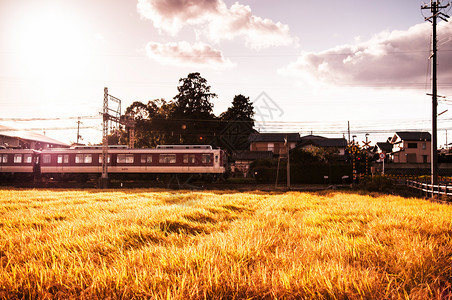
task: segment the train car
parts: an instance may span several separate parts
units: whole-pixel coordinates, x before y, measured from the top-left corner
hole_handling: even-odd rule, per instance
[[[11,179],[17,177],[23,177],[27,175],[33,176],[35,169],[35,165],[39,163],[39,155],[36,151],[28,149],[0,149],[0,180]]]
[[[223,151],[219,149],[214,149],[210,146],[184,146],[176,145],[174,146],[164,146],[153,149],[131,149],[119,147],[110,147],[108,150],[108,173],[111,174],[225,174],[225,156]],[[54,176],[72,174],[102,174],[102,147],[79,147],[67,149],[49,149],[41,151],[40,171],[42,175]]]

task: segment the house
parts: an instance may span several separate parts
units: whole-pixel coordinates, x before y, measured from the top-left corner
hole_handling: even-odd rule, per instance
[[[347,140],[344,138],[328,138],[320,136],[312,135],[308,135],[300,138],[300,142],[299,142],[298,146],[305,150],[309,150],[315,147],[329,149],[334,149],[339,156],[344,156],[347,145]]]
[[[287,154],[287,146],[290,149],[294,149],[300,140],[300,136],[299,133],[257,133],[255,134],[251,134],[249,138],[250,146],[250,151],[270,151],[276,156],[283,156]]]
[[[246,177],[250,166],[252,162],[256,160],[265,159],[272,159],[274,154],[270,151],[239,151],[233,153],[231,159],[232,163],[231,164],[231,171],[234,176],[240,176]]]
[[[380,154],[384,153],[385,161],[389,161],[389,156],[392,152],[393,146],[393,144],[387,141],[388,142],[377,142],[371,151],[377,154],[381,161]],[[387,140],[391,140],[391,137],[390,139]]]
[[[16,129],[11,127],[0,125],[0,147],[11,148],[41,149],[52,148],[65,148],[69,147],[69,145],[46,136],[38,133]]]
[[[391,154],[393,163],[430,163],[431,159],[431,134],[428,132],[396,132],[389,142],[392,144],[392,152]]]

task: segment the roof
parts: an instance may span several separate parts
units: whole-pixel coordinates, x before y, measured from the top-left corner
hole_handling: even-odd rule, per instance
[[[18,139],[35,141],[43,143],[61,145],[66,147],[70,146],[67,144],[62,142],[46,136],[38,133],[17,129],[10,127],[2,125],[0,125],[0,135]]]
[[[301,139],[300,140],[300,146],[311,145],[313,145],[321,147],[345,147],[347,146],[347,142],[345,138],[328,138],[320,136],[310,135],[299,138]]]
[[[392,144],[388,142],[377,142],[375,146],[375,151],[380,150],[383,152],[388,153],[392,152],[393,144]]]
[[[232,155],[232,160],[236,161],[237,160],[250,160],[265,159],[269,159],[273,158],[273,152],[271,151],[242,151],[238,152],[234,152]]]
[[[392,143],[397,142],[397,140],[396,136],[397,136],[401,139],[399,140],[410,141],[430,141],[431,139],[431,134],[428,132],[414,132],[404,131],[402,132],[396,132],[395,135],[392,140]]]
[[[249,135],[249,141],[252,142],[285,142],[285,138],[287,137],[288,141],[291,142],[296,142],[300,141],[300,137],[299,133],[258,133],[254,134]]]

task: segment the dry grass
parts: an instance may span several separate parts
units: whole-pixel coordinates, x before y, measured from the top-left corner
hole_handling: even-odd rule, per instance
[[[404,199],[399,197],[345,193],[315,194],[291,192],[282,194],[221,192],[175,192],[152,190],[101,191],[51,190],[0,190],[0,299],[47,299],[51,298],[112,299],[150,298],[155,299],[241,299],[245,298],[302,299],[452,299],[452,206],[435,204],[419,199]]]

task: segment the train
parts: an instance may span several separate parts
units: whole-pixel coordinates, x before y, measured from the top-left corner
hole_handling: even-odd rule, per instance
[[[209,176],[213,178],[217,178],[224,175],[227,169],[227,157],[223,150],[213,148],[209,145],[160,145],[155,148],[139,149],[132,149],[125,146],[108,146],[107,169],[109,177],[118,178],[124,178],[132,176],[150,177],[160,175],[190,175]],[[102,146],[78,146],[70,148],[51,148],[42,150],[22,149],[0,149],[0,180],[23,178],[39,178],[61,180],[70,180],[82,178],[99,178],[102,173]]]

